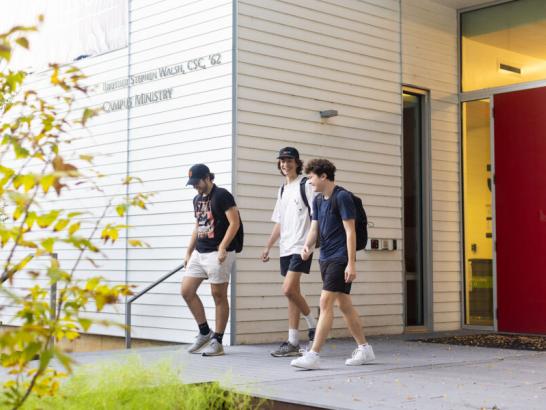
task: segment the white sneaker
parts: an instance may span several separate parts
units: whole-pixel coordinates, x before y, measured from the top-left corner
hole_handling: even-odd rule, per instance
[[[195,342],[186,350],[190,353],[198,353],[202,348],[208,344],[214,334],[211,330],[207,335],[203,335],[199,333],[197,334]]]
[[[292,360],[290,364],[291,366],[311,370],[320,368],[320,358],[318,353],[312,352],[306,352],[302,356],[296,359]]]
[[[203,350],[202,356],[206,357],[211,356],[217,356],[224,355],[224,350],[222,344],[218,342],[218,340],[214,338],[212,338],[209,343],[207,347]]]
[[[364,347],[359,347],[352,352],[352,357],[346,360],[345,363],[348,366],[356,366],[365,364],[375,360],[375,356],[371,345],[368,344]]]

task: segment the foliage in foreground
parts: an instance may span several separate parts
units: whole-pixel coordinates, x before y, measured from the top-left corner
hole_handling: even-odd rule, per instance
[[[118,185],[119,189],[102,211],[95,209],[69,208],[65,200],[68,190],[92,190],[95,197],[105,197],[97,181],[102,175],[94,169],[92,156],[68,148],[77,138],[78,133],[97,112],[96,107],[84,106],[88,90],[82,83],[86,76],[76,67],[53,65],[42,76],[48,79],[48,87],[35,90],[37,79],[28,77],[25,71],[11,69],[10,62],[14,50],[30,48],[27,33],[36,31],[36,27],[15,27],[5,33],[0,33],[0,295],[4,306],[3,319],[9,318],[13,326],[0,331],[0,363],[11,377],[4,385],[2,405],[18,409],[31,394],[54,396],[60,384],[59,379],[71,371],[71,358],[62,351],[58,342],[75,339],[99,322],[93,314],[131,294],[131,287],[124,283],[116,284],[96,275],[100,272],[108,276],[96,262],[96,257],[104,258],[104,251],[118,240],[127,227],[125,216],[130,207],[145,209],[149,194],[130,194],[127,186],[134,178],[127,176]],[[49,290],[54,285],[58,287],[56,309],[50,307]],[[139,240],[124,238],[127,246],[145,246]],[[63,369],[59,371],[49,366],[52,359],[58,360]]]
[[[250,396],[222,389],[218,383],[182,384],[180,373],[169,362],[162,362],[145,367],[138,357],[134,356],[125,361],[82,367],[76,370],[73,376],[61,386],[56,397],[39,398],[32,396],[22,408],[26,410],[55,410],[59,409],[70,410],[134,409],[175,410],[224,409],[226,410],[258,408],[262,404],[252,404]]]

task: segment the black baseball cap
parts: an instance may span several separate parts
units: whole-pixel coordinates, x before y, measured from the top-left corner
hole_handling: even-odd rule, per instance
[[[210,175],[210,171],[208,167],[204,164],[195,164],[189,169],[188,174],[189,179],[186,185],[194,185],[202,179]]]
[[[300,159],[299,158],[299,153],[297,149],[293,147],[285,147],[280,150],[277,159],[286,158]]]

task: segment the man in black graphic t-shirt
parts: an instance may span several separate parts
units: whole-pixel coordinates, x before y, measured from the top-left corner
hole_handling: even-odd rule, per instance
[[[218,187],[214,184],[211,184],[211,191],[207,194],[198,194],[194,199],[194,211],[196,220],[197,238],[196,248],[198,252],[205,253],[217,251],[225,236],[230,223],[226,215],[226,211],[236,206],[233,196],[227,190]],[[226,250],[231,251],[235,250],[235,245],[232,240]],[[213,202],[215,206],[219,211],[215,218],[214,212],[212,208]],[[237,213],[235,208],[233,212]]]
[[[226,189],[218,187],[213,183],[214,175],[205,164],[197,164],[190,167],[188,185],[192,185],[198,192],[193,201],[196,223],[187,250],[185,261],[186,272],[182,284],[182,295],[193,315],[199,327],[199,333],[195,342],[187,350],[191,353],[203,353],[203,356],[214,356],[223,355],[222,339],[229,315],[229,305],[227,295],[228,283],[235,260],[235,251],[236,245],[234,240],[240,225],[240,219],[234,198]],[[205,278],[209,280],[216,308],[216,324],[214,333],[209,328],[202,303],[196,292],[201,283]]]

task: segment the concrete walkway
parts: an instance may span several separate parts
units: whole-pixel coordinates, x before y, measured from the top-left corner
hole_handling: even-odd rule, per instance
[[[290,358],[273,358],[268,354],[276,345],[259,345],[227,347],[225,356],[208,358],[189,354],[181,347],[171,346],[124,351],[74,354],[80,364],[124,359],[128,354],[138,354],[146,364],[165,359],[183,367],[183,380],[188,383],[218,380],[224,384],[266,398],[324,408],[343,409],[546,409],[546,352],[537,352],[429,344],[406,340],[402,337],[369,338],[377,358],[374,364],[356,367],[345,367],[344,362],[355,346],[350,340],[330,340],[321,355],[323,369],[314,371],[297,370],[289,366]]]

